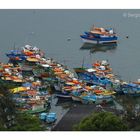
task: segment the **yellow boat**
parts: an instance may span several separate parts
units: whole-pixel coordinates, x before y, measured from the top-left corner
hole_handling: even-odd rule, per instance
[[[8,80],[6,81],[12,80],[11,77],[3,77],[0,79],[4,80]]]
[[[16,88],[10,89],[10,92],[15,93],[26,91],[29,89],[26,87],[18,87]]]
[[[117,92],[111,91],[103,90],[105,91],[103,91],[100,93],[98,94],[103,95],[112,95],[116,93]]]
[[[13,80],[15,82],[19,82],[20,83],[24,81],[21,79],[17,79]]]
[[[26,59],[27,61],[32,62],[39,62],[39,59],[30,57]]]

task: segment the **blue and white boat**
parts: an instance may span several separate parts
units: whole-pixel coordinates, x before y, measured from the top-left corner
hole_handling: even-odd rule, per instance
[[[107,96],[100,95],[96,95],[96,97],[95,101],[96,99],[95,103],[97,104],[108,103],[113,101],[113,99],[112,95],[105,95]]]
[[[93,103],[97,104],[106,103],[113,101],[113,99],[111,95],[98,95],[88,92],[87,92],[83,90],[84,91],[80,90],[82,91],[73,91],[71,94],[73,100],[76,101],[82,102],[84,104],[89,104]]]
[[[70,94],[70,92],[64,91],[60,92],[58,92],[56,93],[56,97],[66,99],[71,99],[72,98]]]
[[[25,60],[26,60],[27,57],[23,54],[22,53],[20,50],[11,50],[10,53],[6,53],[6,56],[12,61],[20,61],[18,62]]]
[[[140,85],[138,84],[130,83],[126,83],[128,84],[123,84],[121,90],[122,88],[123,93],[127,95],[134,96],[140,96]]]
[[[113,99],[111,95],[105,95],[107,96],[99,95],[86,95],[88,96],[83,96],[82,99],[82,103],[85,104],[93,103],[97,104],[108,103],[113,101]]]
[[[81,96],[84,91],[83,89],[79,90],[73,91],[72,90],[71,95],[73,101],[77,101],[81,102],[82,100]]]
[[[104,87],[108,86],[112,84],[111,80],[105,77],[98,76],[94,73],[84,72],[81,72],[77,73],[77,74],[80,80],[82,80],[86,82],[87,83],[100,86]]]
[[[118,36],[117,38],[116,32],[115,34],[112,28],[109,29],[99,28],[94,27],[90,30],[92,31],[86,32],[85,31],[83,35],[80,35],[80,36],[84,43],[100,44],[106,44],[113,43],[117,43]]]

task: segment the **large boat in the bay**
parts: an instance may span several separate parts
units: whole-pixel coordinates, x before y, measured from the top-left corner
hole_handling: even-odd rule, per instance
[[[84,43],[100,44],[104,44],[117,43],[118,38],[116,34],[112,28],[107,29],[103,28],[98,28],[93,26],[93,28],[88,32],[84,32],[84,34],[79,36],[82,38],[82,39]]]

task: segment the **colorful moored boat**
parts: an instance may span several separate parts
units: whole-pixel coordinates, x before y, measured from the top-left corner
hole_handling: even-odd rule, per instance
[[[112,28],[108,29],[93,27],[89,32],[85,32],[84,35],[82,35],[80,36],[83,41],[83,42],[87,43],[98,44],[106,44],[113,43],[117,43],[118,36],[117,38],[116,32],[115,34]]]

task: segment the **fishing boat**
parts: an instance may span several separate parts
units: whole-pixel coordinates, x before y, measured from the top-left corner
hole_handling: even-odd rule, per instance
[[[113,99],[111,95],[105,95],[107,96],[100,95],[98,96],[96,96],[96,100],[95,103],[97,104],[108,103],[113,101]]]
[[[92,64],[93,65],[89,68],[84,67],[80,68],[76,68],[74,69],[77,74],[79,79],[84,81],[85,82],[89,85],[98,85],[104,87],[108,89],[111,89],[112,88],[113,80],[111,79],[115,79],[115,75],[112,72],[112,68],[110,68],[108,61],[104,60],[100,61],[98,61]]]
[[[89,32],[85,32],[83,33],[85,34],[81,35],[80,36],[84,43],[100,44],[104,44],[117,43],[117,40],[118,38],[116,34],[112,28],[108,29],[102,28],[93,27]]]
[[[111,85],[112,81],[111,83],[111,80],[105,77],[102,77],[93,72],[89,72],[85,71],[87,72],[78,72],[77,74],[79,78],[80,79],[84,81],[89,84],[93,85],[97,85],[105,87],[109,85]]]
[[[20,50],[11,50],[10,53],[6,53],[6,55],[10,60],[11,61],[15,61],[20,62],[26,60],[26,56],[23,54],[22,53]]]
[[[73,101],[80,102],[84,104],[88,104],[89,102],[93,102],[91,103],[95,102],[95,99],[88,95],[88,92],[83,89],[83,90],[74,91],[71,93],[72,99]]]
[[[72,100],[75,101],[81,102],[82,101],[81,97],[82,93],[86,92],[82,89],[80,90],[73,90],[71,93]]]
[[[136,81],[132,83],[136,84],[140,85],[140,79],[139,79]]]
[[[86,95],[88,96],[83,96],[82,99],[82,103],[85,104],[91,104],[92,103],[99,104],[112,102],[113,100],[112,96],[108,95],[109,96],[97,95]]]
[[[28,57],[26,60],[30,62],[36,62],[34,63],[39,62],[38,58],[32,57]]]
[[[81,96],[81,102],[84,104],[92,104],[96,102],[96,95],[88,94],[84,96]]]
[[[61,86],[59,93],[57,90],[56,95],[56,96],[60,98],[72,99],[71,95],[69,94],[71,93],[73,89],[74,83],[70,82],[68,82],[64,84],[59,86],[60,88]]]
[[[111,95],[97,95],[92,92],[87,91],[83,90],[79,91],[73,91],[71,94],[72,98],[74,101],[78,101],[84,104],[90,104],[95,103],[96,104],[107,103],[113,101],[113,99]]]
[[[55,95],[56,93],[56,97],[66,99],[71,99],[72,98],[69,91],[62,91],[60,92],[56,92]]]
[[[139,84],[129,83],[126,83],[122,84],[121,88],[122,92],[126,95],[133,96],[140,96],[140,85]]]

